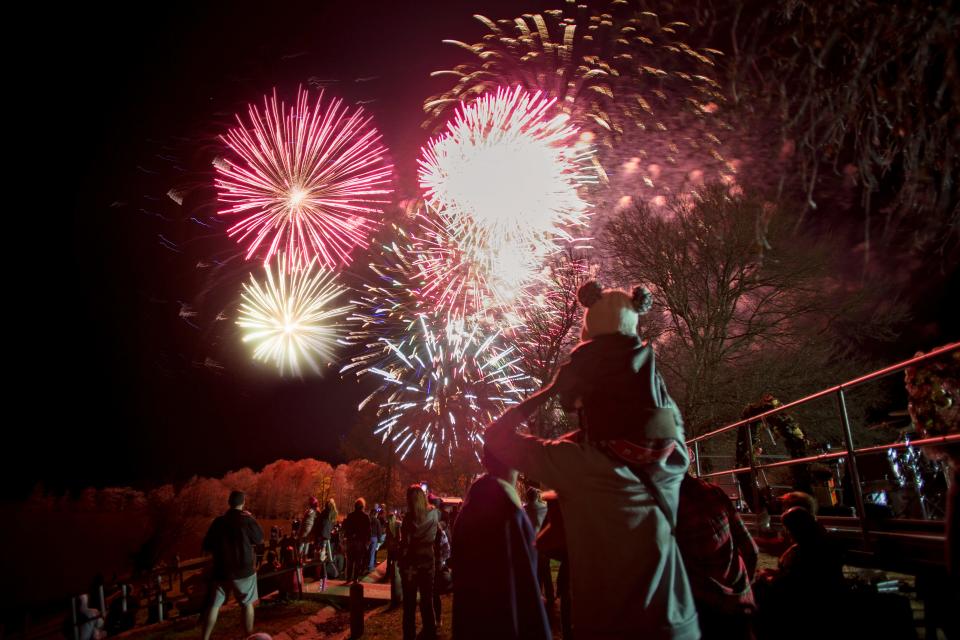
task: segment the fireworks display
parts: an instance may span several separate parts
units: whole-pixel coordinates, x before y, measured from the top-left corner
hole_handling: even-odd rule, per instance
[[[512,305],[518,303],[519,294],[524,288],[534,282],[542,266],[542,260],[534,252],[515,250],[508,245],[494,249],[480,244],[461,245],[445,225],[443,220],[428,204],[415,218],[417,224],[413,232],[413,264],[420,273],[422,284],[419,293],[439,310],[453,317],[481,316],[487,312],[508,313]]]
[[[256,360],[273,362],[282,374],[301,375],[305,364],[317,374],[321,373],[321,366],[333,362],[336,357],[336,349],[346,333],[339,321],[352,309],[349,305],[334,306],[334,301],[347,290],[338,284],[332,272],[313,263],[302,269],[292,270],[281,253],[275,273],[270,264],[264,265],[265,277],[261,283],[252,274],[249,283],[244,283],[237,325],[242,329],[243,342],[253,344],[253,356]]]
[[[736,156],[749,150],[748,144],[734,154],[727,135],[735,123],[728,122],[722,85],[713,78],[721,51],[687,45],[691,26],[650,12],[650,3],[598,0],[591,2],[558,3],[557,9],[494,20],[479,15],[473,16],[483,25],[484,35],[473,43],[445,40],[466,56],[454,67],[431,74],[449,80],[448,88],[424,101],[427,129],[441,129],[457,108],[508,85],[556,99],[556,107],[569,115],[571,123],[596,141],[596,160],[609,183],[604,190],[591,196],[599,210],[614,209],[623,196],[646,202],[701,190],[705,181],[735,178],[741,164]]]
[[[237,115],[238,126],[228,131],[223,140],[238,159],[216,163],[218,198],[227,207],[217,212],[222,215],[243,217],[229,228],[228,234],[245,245],[247,259],[259,254],[266,264],[278,251],[286,254],[290,267],[303,267],[315,259],[327,267],[349,263],[351,250],[358,246],[366,246],[369,233],[377,224],[381,208],[391,191],[392,166],[386,159],[386,150],[380,143],[380,135],[360,108],[351,111],[338,99],[324,106],[322,93],[311,108],[308,93],[302,89],[291,108],[275,97],[265,98],[263,108],[249,107],[247,124]]]
[[[429,226],[422,251],[426,270],[434,277],[437,305],[453,305],[453,311],[474,312],[477,308],[456,309],[456,303],[472,298],[477,306],[507,303],[514,299],[549,254],[573,240],[586,224],[589,208],[578,192],[583,185],[596,179],[589,166],[591,150],[579,141],[578,132],[563,114],[550,115],[555,101],[517,89],[500,89],[460,108],[443,134],[429,142],[421,153],[419,179],[427,205],[426,215],[435,213],[439,220]]]
[[[381,281],[379,285],[367,285],[349,320],[358,328],[351,333],[350,341],[363,346],[363,352],[340,371],[361,377],[373,375],[380,385],[360,406],[375,405],[377,410],[376,435],[405,458],[415,450],[421,453],[426,466],[431,467],[440,453],[449,460],[457,450],[478,452],[482,442],[482,431],[505,407],[522,399],[530,379],[517,367],[521,356],[502,329],[490,329],[474,320],[445,316],[424,303],[416,287],[418,271],[408,245],[402,248],[395,244],[385,248],[382,265],[370,265]]]

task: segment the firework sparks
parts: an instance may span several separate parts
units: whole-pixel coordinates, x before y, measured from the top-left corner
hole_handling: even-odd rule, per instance
[[[253,358],[260,361],[272,361],[283,375],[288,372],[298,376],[302,374],[302,365],[306,365],[316,373],[321,373],[321,363],[331,363],[335,358],[337,344],[342,342],[346,332],[337,321],[351,311],[352,306],[333,306],[333,302],[347,289],[338,284],[333,273],[314,263],[303,269],[292,271],[282,255],[278,257],[278,268],[275,274],[270,264],[264,265],[265,277],[261,283],[252,275],[249,283],[244,283],[237,325],[242,329],[244,343],[253,343]]]
[[[520,302],[521,292],[535,282],[542,269],[542,257],[535,252],[506,243],[494,248],[476,244],[461,245],[445,225],[443,220],[429,206],[417,215],[418,226],[414,232],[412,264],[419,270],[421,283],[420,295],[451,316],[463,317],[481,315],[493,310],[506,312]]]
[[[411,285],[417,283],[417,271],[406,249],[393,245],[386,248],[384,265],[371,265],[382,281],[381,286],[368,285],[364,296],[355,302],[357,310],[349,319],[358,328],[351,333],[351,342],[363,345],[364,351],[340,371],[361,376],[375,376],[381,384],[359,407],[375,404],[378,418],[374,432],[404,459],[415,450],[421,452],[426,466],[431,467],[439,455],[451,458],[459,451],[479,451],[485,426],[502,411],[503,407],[521,400],[528,377],[518,369],[520,355],[516,347],[509,344],[504,330],[487,328],[473,320],[449,317],[430,309]]]
[[[328,267],[349,263],[352,248],[367,245],[367,239],[389,194],[392,166],[385,158],[386,150],[380,143],[380,135],[360,108],[351,111],[338,99],[324,106],[322,91],[313,108],[309,103],[308,91],[300,90],[293,106],[289,107],[274,96],[265,99],[262,111],[251,104],[248,112],[249,124],[237,116],[238,126],[228,131],[223,140],[239,158],[237,162],[227,159],[215,164],[219,200],[227,206],[219,214],[244,216],[228,230],[229,235],[246,244],[246,258],[262,253],[266,264],[276,252],[285,252],[291,267],[303,267],[315,259]]]
[[[421,153],[419,179],[428,202],[443,215],[462,242],[494,247],[514,243],[552,249],[557,238],[570,238],[570,229],[585,224],[587,206],[578,193],[579,187],[591,179],[585,165],[590,153],[578,143],[577,128],[569,125],[566,114],[548,115],[555,101],[517,89],[510,91],[501,89],[459,109],[443,135],[430,141]]]
[[[466,282],[473,298],[494,300],[497,304],[514,299],[549,254],[557,250],[562,243],[575,240],[574,234],[587,223],[588,206],[578,192],[583,185],[597,180],[590,168],[591,147],[579,139],[577,127],[570,126],[566,115],[549,116],[555,101],[517,89],[511,91],[500,89],[460,108],[442,136],[431,140],[421,153],[419,179],[428,206],[441,218],[425,236],[427,271],[454,274],[470,271],[469,277],[453,279]],[[450,292],[450,283],[441,277],[437,290]],[[438,302],[445,305],[448,299],[441,295]]]

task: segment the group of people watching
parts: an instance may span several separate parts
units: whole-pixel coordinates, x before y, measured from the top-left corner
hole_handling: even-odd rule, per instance
[[[487,472],[472,484],[457,518],[445,517],[419,484],[408,487],[403,517],[375,508],[368,512],[361,498],[341,526],[339,541],[346,551],[347,580],[356,580],[372,569],[378,546],[386,543],[388,578],[398,574],[403,599],[403,640],[436,638],[440,615],[439,597],[448,567],[452,570],[453,638],[547,640],[553,637],[547,611],[559,597],[563,637],[579,640],[627,638],[694,640],[701,638],[752,638],[757,631],[778,637],[799,637],[794,632],[811,626],[792,623],[806,603],[817,603],[817,622],[825,623],[822,606],[843,585],[841,562],[808,504],[789,505],[782,518],[792,544],[780,560],[780,569],[757,576],[757,547],[724,491],[690,474],[681,415],[658,372],[652,347],[637,336],[638,318],[652,306],[649,292],[639,287],[632,292],[605,289],[590,281],[577,294],[586,309],[581,342],[552,382],[499,417],[485,432],[482,463]],[[553,400],[579,416],[579,430],[550,441],[517,432],[520,425]],[[213,609],[231,589],[245,608],[256,596],[255,583],[246,582],[253,565],[239,572],[216,562],[216,544],[204,544],[215,554],[215,578],[228,581],[216,586]],[[320,514],[312,502],[297,534],[302,546],[323,522],[315,539],[321,554],[330,557],[336,512],[331,500]],[[223,518],[256,544],[260,535],[248,530],[241,503]],[[530,485],[548,486],[548,493],[528,489],[525,505],[516,490],[519,471]],[[553,584],[550,559],[560,561],[557,585]],[[418,596],[422,631],[415,633]],[[445,539],[452,545],[449,563],[444,556]],[[766,607],[775,618],[755,615]]]
[[[680,640],[702,638],[808,637],[814,623],[823,637],[834,637],[829,612],[833,597],[843,588],[842,561],[815,518],[812,499],[788,505],[783,520],[790,545],[776,570],[757,575],[758,549],[730,499],[721,488],[688,474],[689,461],[681,416],[657,369],[653,349],[636,335],[639,317],[651,307],[650,293],[638,286],[631,294],[588,282],[577,294],[586,309],[581,342],[552,382],[506,412],[486,430],[483,461],[487,474],[472,485],[453,534],[453,629],[455,638],[552,638],[547,612],[558,594],[561,602],[560,620],[564,638],[642,638]],[[553,441],[518,433],[517,428],[550,401],[578,414],[580,429]],[[528,490],[526,505],[521,505],[515,489],[518,470],[531,482],[553,489],[543,496]],[[808,606],[818,614],[796,625],[782,624]],[[551,558],[560,562],[556,589],[548,565]],[[773,616],[756,615],[765,606]],[[759,601],[753,590],[759,579]]]

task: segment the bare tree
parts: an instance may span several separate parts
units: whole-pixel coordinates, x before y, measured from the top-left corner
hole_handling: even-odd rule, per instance
[[[786,401],[864,370],[863,358],[858,358],[845,331],[852,321],[862,336],[886,337],[895,313],[872,314],[871,296],[863,290],[847,290],[828,242],[808,240],[794,231],[792,217],[760,199],[730,195],[724,187],[707,187],[697,199],[675,200],[660,210],[641,204],[612,216],[600,235],[613,275],[622,281],[647,283],[654,291],[655,309],[644,321],[644,332],[656,343],[671,391],[685,412],[688,433],[694,435],[738,416],[743,407],[770,390]]]
[[[571,249],[557,255],[549,262],[546,282],[537,304],[527,305],[523,311],[523,336],[517,342],[521,355],[521,367],[534,383],[533,390],[553,379],[565,357],[576,343],[579,335],[576,329],[582,316],[582,309],[577,299],[577,290],[589,277],[589,268],[585,257]],[[532,430],[540,436],[557,435],[568,426],[565,415],[553,402],[542,407],[530,422]]]

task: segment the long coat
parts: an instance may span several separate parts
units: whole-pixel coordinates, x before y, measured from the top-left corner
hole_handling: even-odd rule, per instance
[[[537,579],[537,556],[534,546],[535,535],[529,520],[513,495],[493,476],[485,475],[473,484],[455,525],[451,563],[453,568],[453,636],[455,640],[486,639],[548,640],[552,638]]]

